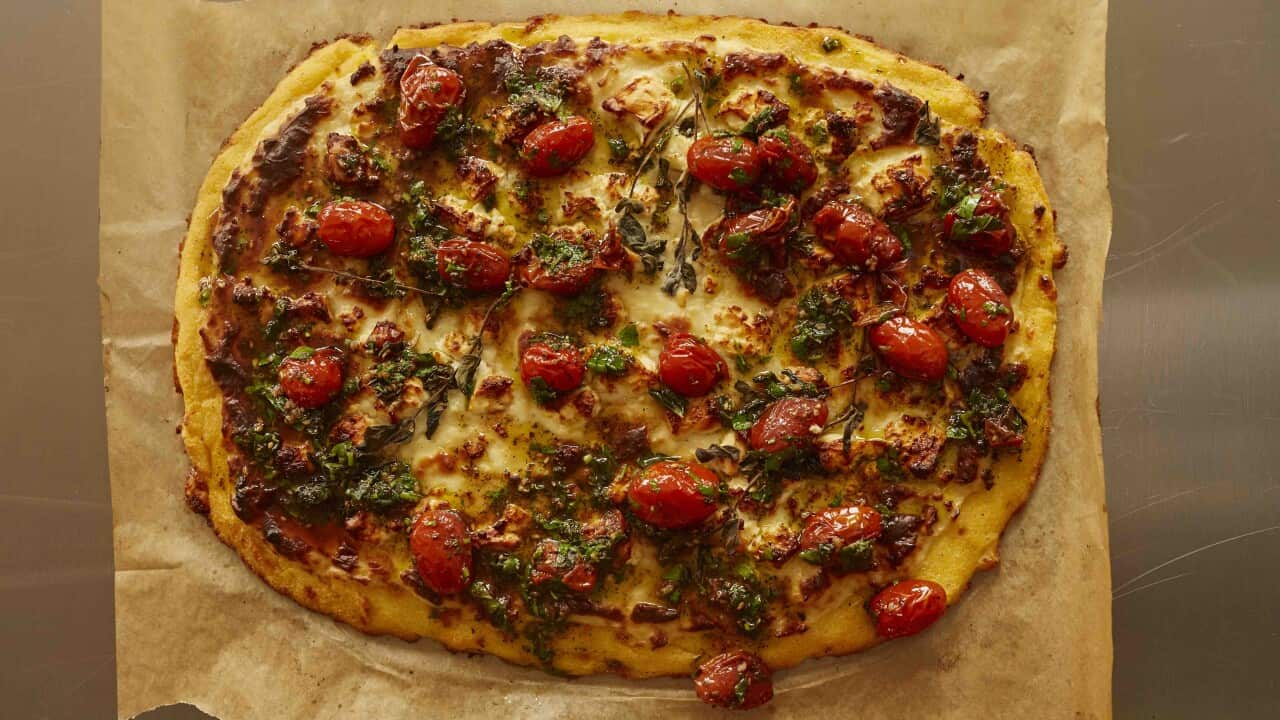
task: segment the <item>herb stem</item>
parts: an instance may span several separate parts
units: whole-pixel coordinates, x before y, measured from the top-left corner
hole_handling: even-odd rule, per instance
[[[306,264],[299,264],[300,269],[330,275],[353,281],[362,282],[374,285],[390,285],[400,290],[418,293],[430,297],[443,297],[445,293],[429,291],[415,286],[403,284],[396,281],[385,281],[332,269]]]

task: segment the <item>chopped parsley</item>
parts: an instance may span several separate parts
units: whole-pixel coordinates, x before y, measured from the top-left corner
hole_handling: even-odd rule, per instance
[[[811,361],[824,354],[841,333],[852,328],[853,319],[851,306],[839,293],[829,288],[815,287],[806,292],[799,304],[799,316],[793,328],[790,344],[792,351],[799,360]]]
[[[607,375],[620,375],[625,373],[630,367],[634,360],[630,355],[613,346],[607,345],[602,345],[595,348],[586,364],[587,368],[597,373]]]

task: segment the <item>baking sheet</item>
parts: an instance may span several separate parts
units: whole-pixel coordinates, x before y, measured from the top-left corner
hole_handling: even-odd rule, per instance
[[[368,637],[304,609],[267,588],[185,507],[180,487],[187,465],[175,430],[183,412],[172,382],[170,333],[177,248],[196,189],[220,143],[314,42],[348,32],[369,32],[384,39],[398,25],[451,19],[515,20],[541,12],[618,12],[616,2],[465,3],[388,0],[365,7],[349,2],[202,2],[198,0],[107,0],[104,10],[101,200],[101,281],[115,552],[119,716],[129,717],[157,705],[186,701],[222,718],[476,716],[497,711],[520,717],[691,717],[715,714],[697,702],[686,679],[637,682],[605,677],[565,681],[489,658],[452,655],[432,643]],[[991,125],[1034,147],[1072,259],[1059,275],[1060,325],[1053,384],[1054,436],[1039,487],[1005,536],[999,569],[979,576],[961,603],[928,633],[849,658],[814,661],[778,675],[775,702],[756,713],[782,718],[845,713],[862,717],[1108,717],[1110,713],[1110,615],[1106,528],[1096,398],[1096,336],[1110,220],[1104,118],[1105,2],[914,1],[844,3],[687,2],[638,5],[634,9],[745,15],[779,21],[840,25],[921,60],[940,62],[992,94]]]

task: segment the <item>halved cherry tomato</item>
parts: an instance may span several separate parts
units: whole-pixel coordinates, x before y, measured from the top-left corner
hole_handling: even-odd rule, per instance
[[[580,386],[585,375],[585,361],[580,350],[570,343],[553,343],[540,341],[529,344],[522,352],[520,364],[521,376],[526,385],[531,385],[538,379],[551,390],[560,393],[572,391]]]
[[[317,220],[317,234],[322,242],[336,255],[355,257],[370,257],[384,252],[392,245],[395,235],[395,221],[387,210],[374,203],[357,200],[329,202],[319,212]]]
[[[869,270],[883,269],[901,259],[903,252],[901,240],[881,221],[859,205],[835,201],[827,203],[814,217],[816,235],[841,263]]]
[[[923,631],[943,615],[947,607],[947,594],[942,586],[933,581],[912,579],[899,582],[879,592],[870,602],[870,610],[875,619],[877,632],[882,637],[891,639],[912,635]]]
[[[1000,346],[1008,336],[1013,320],[1012,307],[1005,292],[988,273],[975,269],[967,269],[953,277],[948,289],[948,310],[963,333],[978,344],[991,348]]]
[[[715,499],[719,480],[713,471],[700,464],[675,461],[660,461],[648,467],[642,474],[631,481],[627,491],[628,500],[635,515],[646,522],[661,528],[672,529],[686,528],[699,524],[715,513],[717,507]]]
[[[799,543],[802,550],[814,549],[824,544],[843,545],[865,539],[872,539],[879,536],[882,530],[882,515],[872,507],[861,505],[826,509],[810,517],[800,536]]]
[[[757,655],[743,651],[733,651],[716,656],[700,665],[694,677],[695,690],[700,700],[712,706],[745,710],[757,707],[769,702],[773,697],[772,674],[767,664]]]
[[[816,181],[818,170],[811,151],[807,145],[795,135],[786,130],[775,130],[761,137],[757,143],[763,169],[765,183],[776,190],[791,193],[798,193],[811,186]]]
[[[457,512],[447,507],[438,507],[423,512],[414,522],[410,537],[410,547],[419,576],[428,588],[441,595],[453,595],[465,589],[471,582],[473,560],[471,542],[466,524]]]
[[[406,147],[418,149],[429,147],[434,141],[440,123],[449,109],[460,106],[465,99],[466,89],[461,77],[452,70],[435,65],[425,55],[418,55],[411,59],[400,80],[401,99],[398,115],[398,121],[401,140]]]
[[[443,282],[474,292],[489,292],[502,289],[511,271],[511,261],[505,253],[490,244],[458,237],[445,240],[440,243],[437,252],[438,272]]]
[[[572,116],[566,119],[547,122],[533,129],[523,140],[522,152],[527,172],[534,177],[551,177],[565,173],[589,153],[594,143],[594,130],[590,120],[581,116]]]
[[[663,383],[685,397],[700,397],[706,395],[727,372],[727,365],[720,355],[705,342],[686,333],[678,333],[669,337],[659,357],[659,374]]]
[[[771,453],[805,446],[811,443],[815,436],[814,427],[820,428],[826,424],[828,417],[828,409],[825,401],[815,398],[787,396],[775,401],[766,408],[750,431],[748,440],[752,449]]]
[[[338,395],[342,388],[343,380],[343,365],[341,353],[335,348],[322,348],[305,357],[287,357],[279,364],[278,377],[284,395],[290,400],[303,408],[312,409],[321,407]]]
[[[534,584],[539,584],[558,579],[571,591],[587,593],[594,589],[597,579],[597,569],[580,556],[564,552],[559,541],[547,538],[539,542],[534,551],[534,562],[530,574],[530,581]]]
[[[688,149],[686,159],[689,172],[698,180],[718,190],[725,192],[734,192],[747,189],[755,183],[761,174],[761,161],[756,143],[746,138],[704,136],[692,143]]]
[[[976,203],[972,208],[971,217],[975,220],[987,217],[996,218],[998,222],[996,227],[974,232],[967,232],[962,230],[965,226],[959,214],[962,208],[973,202],[967,197],[944,215],[944,236],[949,240],[955,242],[963,247],[988,255],[998,255],[1008,252],[1013,247],[1013,234],[1009,228],[1008,209],[999,194],[989,186],[984,186],[975,191],[979,196]]]
[[[897,316],[870,329],[869,339],[877,352],[895,372],[907,378],[931,382],[941,381],[945,375],[949,356],[945,341],[934,329],[929,326],[904,316]]]
[[[587,287],[601,272],[596,250],[574,239],[545,235],[536,237],[515,258],[518,265],[519,277],[524,285],[560,296],[576,295]]]

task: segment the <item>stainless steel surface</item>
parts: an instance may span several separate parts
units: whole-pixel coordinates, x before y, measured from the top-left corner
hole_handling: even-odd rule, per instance
[[[1280,649],[1280,329],[1280,101],[1280,3],[1273,1],[1112,2],[1108,86],[1112,189],[1115,223],[1106,287],[1100,361],[1102,422],[1111,526],[1116,716],[1122,718],[1262,718],[1280,714],[1276,656]]]
[[[1270,1],[1112,0],[1109,40],[1109,117],[1115,222],[1101,342],[1101,405],[1111,518],[1114,584],[1115,704],[1117,718],[1248,718],[1274,716],[1280,700],[1275,657],[1280,651],[1280,350],[1280,117],[1278,110],[1280,3]],[[102,718],[114,716],[110,517],[105,461],[96,275],[96,173],[99,25],[97,3],[89,0],[2,1],[0,9],[0,155],[0,338],[6,351],[0,407],[0,548],[0,716],[19,718]],[[186,706],[151,712],[149,720],[205,718]]]

